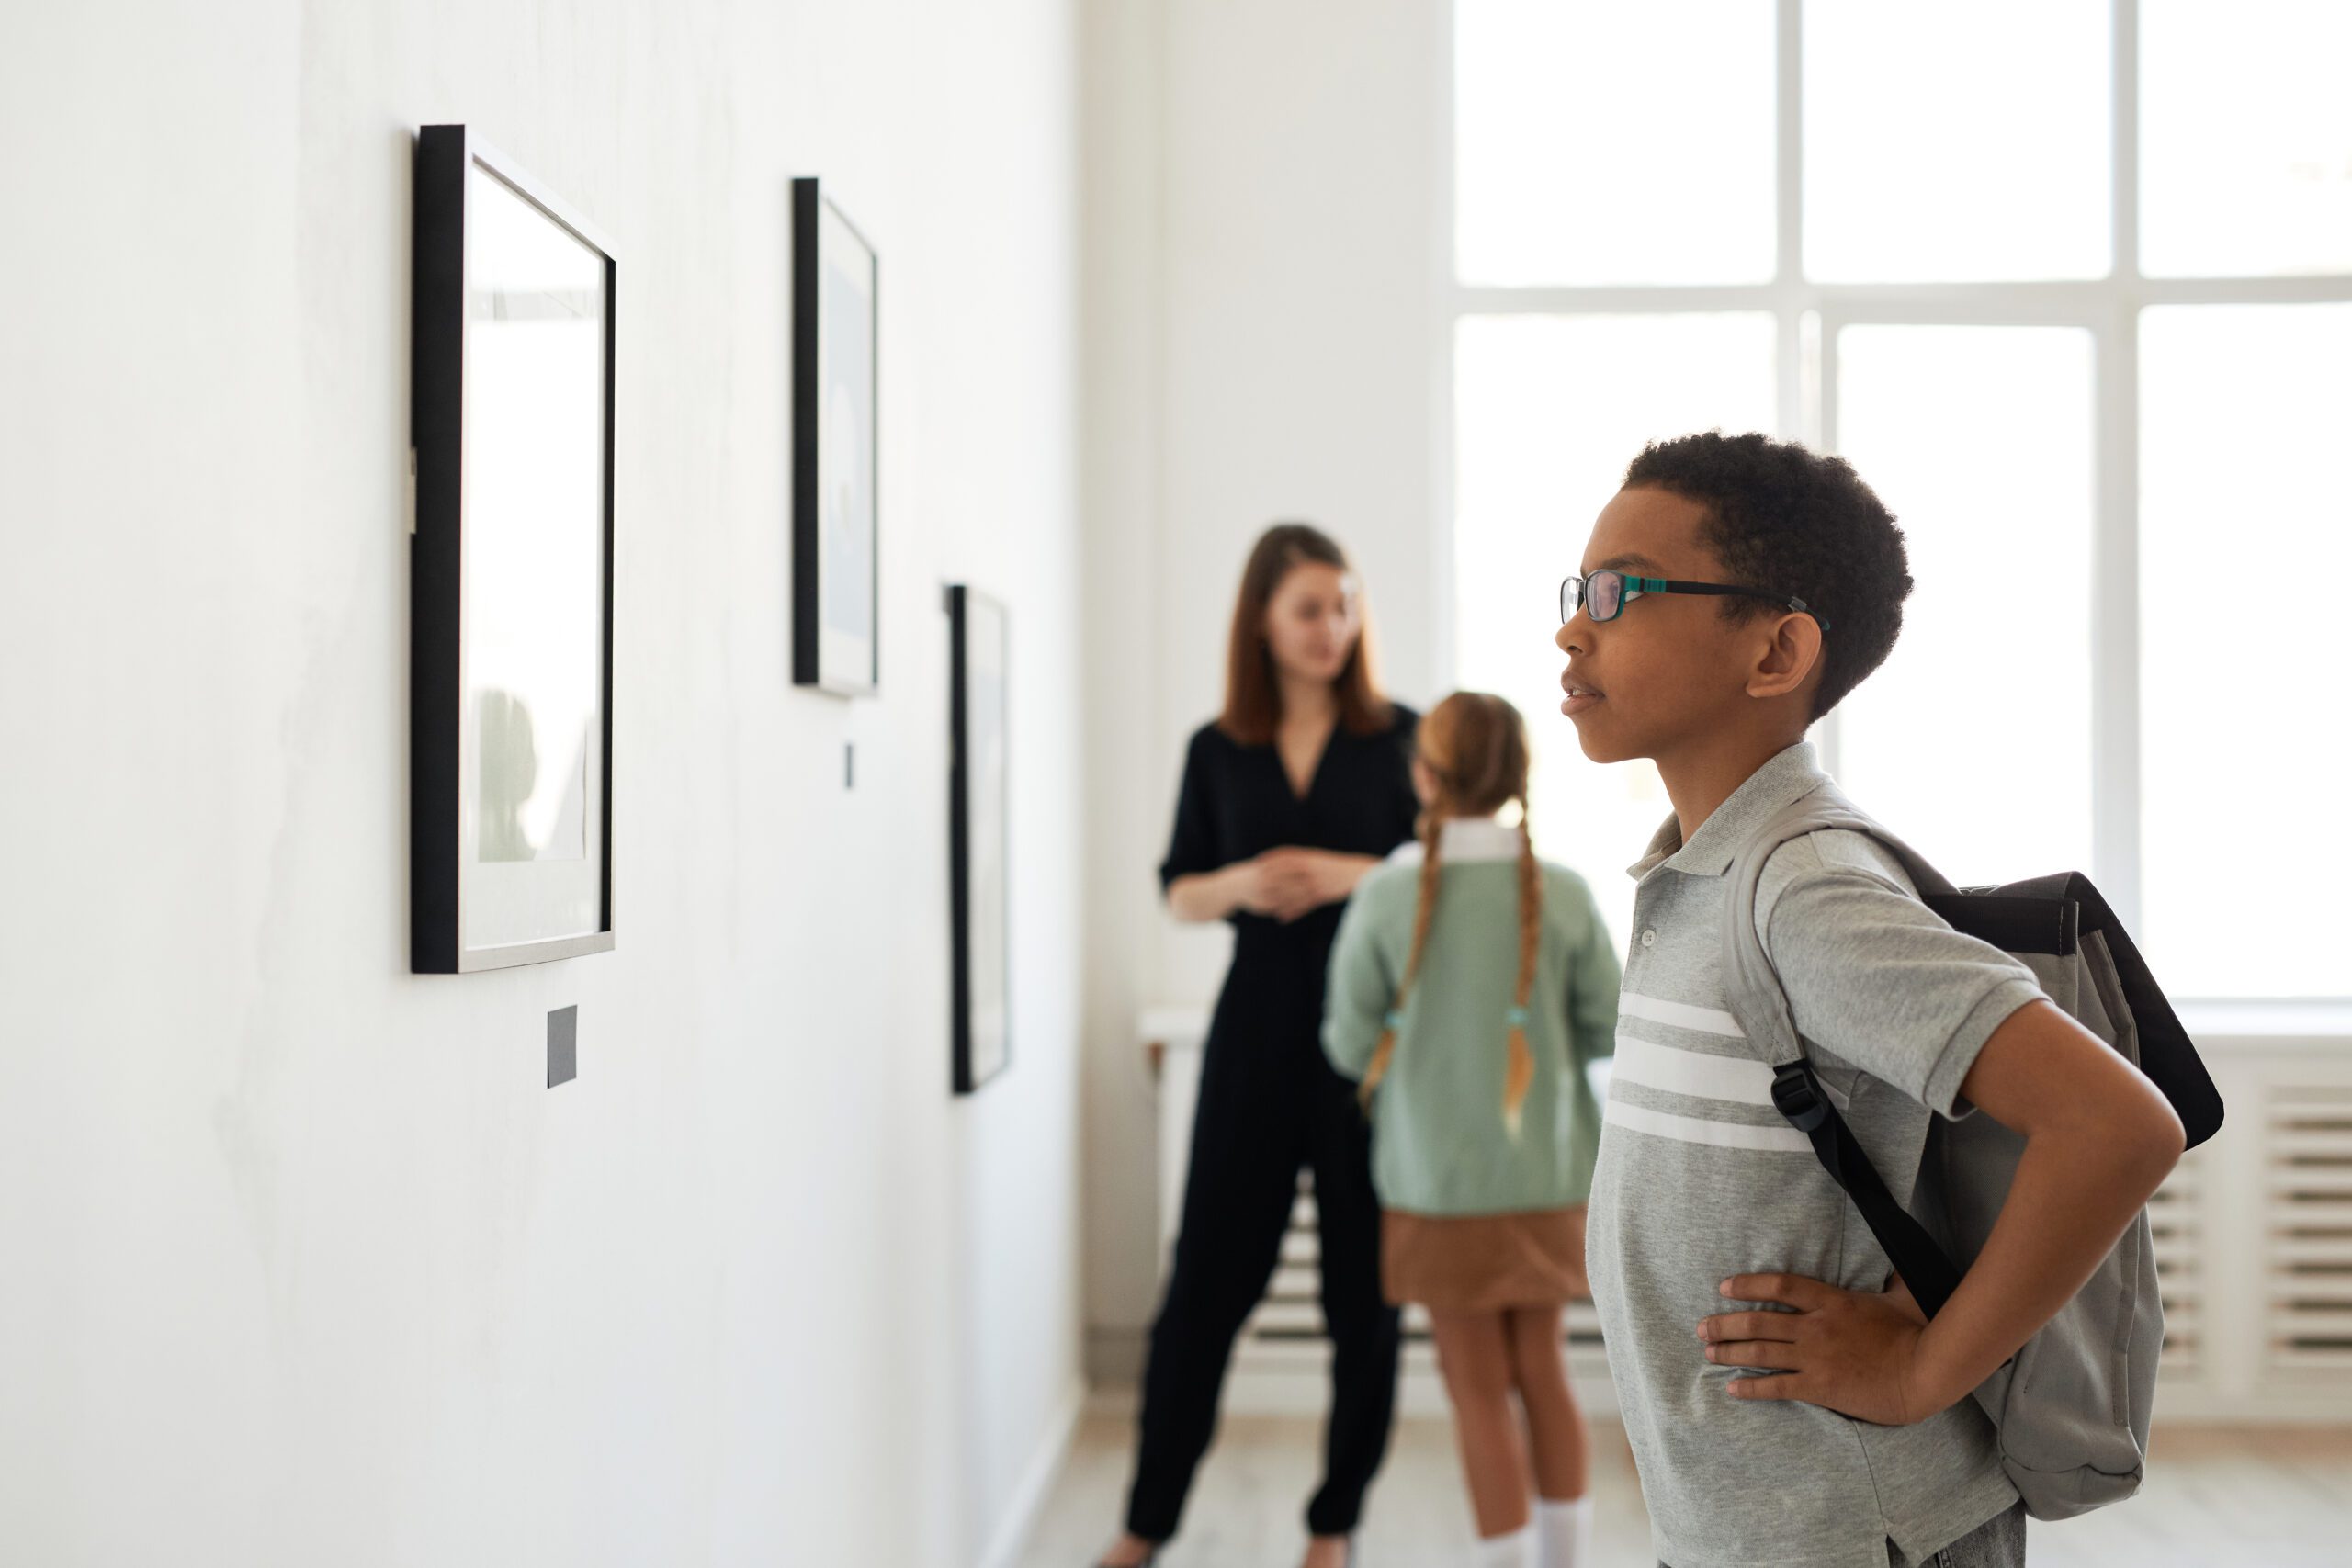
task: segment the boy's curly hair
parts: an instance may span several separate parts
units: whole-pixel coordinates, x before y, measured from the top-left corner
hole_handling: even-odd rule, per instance
[[[1628,466],[1623,486],[1660,489],[1705,507],[1702,536],[1722,558],[1736,582],[1804,599],[1830,627],[1824,635],[1823,672],[1809,716],[1817,720],[1886,659],[1901,629],[1903,603],[1913,587],[1903,534],[1892,514],[1844,459],[1752,433],[1732,435],[1713,431],[1651,443]],[[1727,597],[1721,602],[1723,615],[1737,621],[1776,612],[1765,601]]]

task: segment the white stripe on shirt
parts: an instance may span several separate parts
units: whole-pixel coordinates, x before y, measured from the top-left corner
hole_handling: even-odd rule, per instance
[[[1645,996],[1627,990],[1621,993],[1619,1004],[1620,1016],[1629,1015],[1690,1030],[1734,1038],[1745,1038],[1744,1031],[1731,1013]]]
[[[1812,1146],[1805,1135],[1789,1127],[1757,1126],[1697,1119],[1630,1105],[1620,1100],[1611,1099],[1603,1120],[1632,1131],[1681,1142],[1763,1151],[1812,1153]]]
[[[1771,1107],[1772,1068],[1751,1057],[1721,1055],[1684,1049],[1637,1037],[1621,1027],[1616,1033],[1616,1050],[1611,1067],[1611,1083],[1632,1083],[1682,1095],[1760,1107]]]

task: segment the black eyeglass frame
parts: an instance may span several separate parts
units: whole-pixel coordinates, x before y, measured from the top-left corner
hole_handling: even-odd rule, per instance
[[[1743,585],[1716,584],[1634,576],[1609,568],[1581,576],[1572,574],[1561,581],[1560,605],[1563,626],[1571,620],[1588,599],[1587,585],[1601,577],[1616,577],[1622,583],[1615,610],[1607,616],[1590,616],[1598,625],[1617,619],[1628,603],[1646,593],[1674,593],[1715,596],[1736,596],[1758,598],[1793,612],[1812,615],[1825,633],[1831,624],[1802,598]]]

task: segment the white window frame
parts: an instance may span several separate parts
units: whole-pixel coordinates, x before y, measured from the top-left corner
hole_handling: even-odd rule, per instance
[[[1850,324],[2072,326],[2089,332],[2094,344],[2095,500],[2092,547],[2092,877],[2128,928],[2142,925],[2140,624],[2138,537],[2138,317],[2149,306],[2352,302],[2352,274],[2278,277],[2149,278],[2139,266],[2139,0],[2112,0],[2110,276],[2092,280],[1857,285],[1813,282],[1803,275],[1803,0],[1776,0],[1776,249],[1770,282],[1726,286],[1493,287],[1461,283],[1456,265],[1454,0],[1443,0],[1437,53],[1436,295],[1431,346],[1436,535],[1432,578],[1439,667],[1450,686],[1458,673],[1453,352],[1457,323],[1475,316],[1769,311],[1776,321],[1777,434],[1832,451],[1838,447],[1834,334]],[[2352,998],[2318,1001],[2228,998],[2203,1005],[2239,1019],[2267,1016],[2294,1030],[2352,1035]],[[1839,712],[1832,711],[1816,735],[1826,767],[1839,765]]]

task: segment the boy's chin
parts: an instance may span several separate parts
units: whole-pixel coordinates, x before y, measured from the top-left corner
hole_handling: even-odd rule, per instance
[[[1628,744],[1621,738],[1610,737],[1606,723],[1595,723],[1593,716],[1589,710],[1586,714],[1571,716],[1568,720],[1577,729],[1580,749],[1589,761],[1604,764],[1621,762],[1646,755],[1636,746]]]

